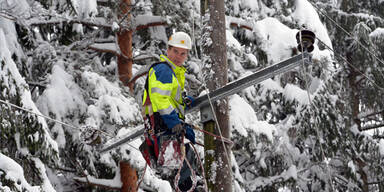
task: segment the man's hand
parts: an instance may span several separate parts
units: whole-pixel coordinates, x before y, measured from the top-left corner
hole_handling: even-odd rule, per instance
[[[177,134],[175,135],[180,135],[181,133],[185,133],[185,137],[189,140],[194,144],[195,144],[195,134],[192,127],[188,124],[184,124],[184,127],[182,124],[179,124],[175,125],[172,129],[172,133]]]
[[[187,109],[189,109],[193,107],[194,105],[195,98],[194,98],[191,96],[187,96],[185,92],[182,93],[183,97],[183,102],[185,105]]]
[[[177,134],[177,135],[182,133],[184,130],[184,126],[183,128],[182,124],[179,124],[175,125],[172,129],[172,133]]]

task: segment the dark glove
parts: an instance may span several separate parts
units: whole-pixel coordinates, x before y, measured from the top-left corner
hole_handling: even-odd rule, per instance
[[[185,105],[187,108],[188,109],[194,106],[195,99],[191,96],[187,96],[185,92],[183,92],[183,101]]]
[[[172,133],[177,135],[181,134],[184,130],[184,128],[180,122],[179,124],[175,125],[172,129]]]
[[[186,124],[184,125],[185,129],[185,137],[188,139],[194,144],[196,143],[195,138],[195,134],[193,128],[188,124]]]

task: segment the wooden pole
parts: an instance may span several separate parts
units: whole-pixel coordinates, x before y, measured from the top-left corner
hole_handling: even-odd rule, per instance
[[[210,20],[208,26],[210,26],[210,30],[206,31],[209,35],[212,42],[209,46],[204,47],[204,54],[209,56],[212,67],[207,70],[212,70],[214,74],[206,79],[209,90],[212,91],[217,89],[227,84],[227,65],[226,42],[226,36],[224,35],[226,31],[225,26],[225,12],[224,1],[220,0],[201,0],[201,13],[210,14]],[[232,192],[232,183],[231,164],[230,160],[231,154],[229,144],[224,144],[219,140],[215,140],[212,136],[204,135],[205,155],[205,168],[208,186],[208,190],[213,191]],[[219,102],[213,103],[213,111],[216,115],[218,126],[217,126],[215,121],[208,121],[204,123],[204,130],[220,135],[220,132],[224,138],[229,138],[230,132],[228,124],[229,119],[228,112],[228,103],[227,99],[223,99]]]
[[[120,161],[120,167],[121,179],[122,185],[121,192],[136,192],[137,186],[137,182],[138,178],[136,170],[129,165],[129,163],[122,161]]]

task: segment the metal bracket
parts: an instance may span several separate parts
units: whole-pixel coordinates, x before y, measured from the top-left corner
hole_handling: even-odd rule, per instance
[[[205,105],[200,108],[200,111],[201,123],[205,123],[210,121],[214,121],[214,118],[213,113],[211,109],[210,105]]]

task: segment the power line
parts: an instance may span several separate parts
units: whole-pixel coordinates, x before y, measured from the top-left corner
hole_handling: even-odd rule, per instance
[[[0,99],[0,103],[4,105],[5,105],[21,110],[34,115],[42,117],[49,120],[60,124],[71,128],[73,129],[82,130],[82,128],[66,123],[63,122],[49,117],[40,113],[35,112],[33,111],[19,106],[6,101]],[[113,136],[106,132],[95,128],[89,127],[89,128],[102,133],[110,137],[114,137]]]
[[[26,112],[32,114],[42,117],[51,121],[53,121],[60,124],[74,129],[81,130],[83,129],[75,126],[67,123],[65,123],[61,121],[54,119],[42,114],[34,112],[34,111],[26,109],[16,105],[0,99],[0,103]],[[115,137],[104,131],[91,127],[86,127],[88,128],[98,132],[102,133],[111,138]],[[127,144],[132,148],[138,151],[140,151],[139,149],[132,145],[128,143],[125,144]]]
[[[349,36],[361,46],[365,50],[375,58],[380,63],[384,66],[384,61],[383,61],[370,50],[365,46],[357,39],[350,33],[334,20],[327,15],[327,13],[324,13],[318,6],[313,3],[309,1],[308,1],[317,11],[323,15],[335,25],[339,28],[345,33]]]
[[[361,71],[355,66],[349,62],[346,58],[341,55],[337,53],[330,47],[324,42],[318,38],[316,37],[317,40],[321,43],[328,49],[334,53],[334,55],[340,58],[357,72],[361,74],[362,75],[375,86],[381,90],[384,90],[384,88],[377,84],[373,79],[369,77],[364,73]]]

